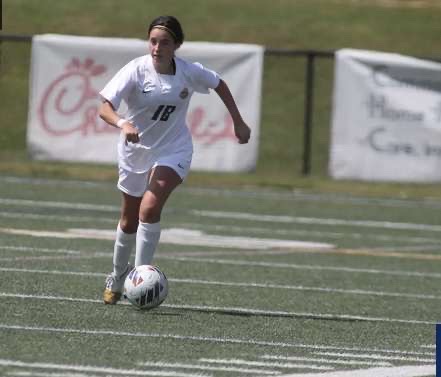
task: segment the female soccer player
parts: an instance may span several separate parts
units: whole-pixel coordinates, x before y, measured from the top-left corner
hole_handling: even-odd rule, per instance
[[[191,63],[176,57],[175,53],[185,39],[179,20],[171,16],[161,16],[152,21],[148,29],[148,42],[150,53],[132,60],[117,73],[100,93],[103,99],[99,114],[102,119],[110,125],[122,129],[118,148],[118,158],[119,174],[118,187],[123,196],[120,220],[117,228],[113,260],[113,271],[107,278],[103,299],[105,304],[116,304],[121,297],[124,281],[130,269],[128,262],[134,243],[136,247],[135,266],[151,264],[160,236],[160,225],[161,213],[166,201],[175,188],[184,180],[190,168],[193,150],[191,135],[185,123],[190,98],[194,92],[208,93],[210,89],[214,89],[227,108],[234,122],[234,132],[240,144],[248,143],[250,136],[250,129],[244,121],[226,83],[214,72],[197,63]],[[122,100],[126,101],[128,108],[125,117],[121,117],[117,112]]]

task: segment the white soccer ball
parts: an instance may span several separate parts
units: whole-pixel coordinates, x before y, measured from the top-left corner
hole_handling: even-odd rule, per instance
[[[124,295],[130,303],[140,309],[151,309],[160,305],[165,299],[168,293],[168,282],[165,275],[158,267],[150,265],[142,265],[133,269],[126,278],[124,284]]]

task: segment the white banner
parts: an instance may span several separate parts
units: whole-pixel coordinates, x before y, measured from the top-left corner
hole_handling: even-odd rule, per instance
[[[329,172],[332,177],[339,179],[354,179],[378,181],[429,182],[441,181],[441,64],[395,54],[345,49],[336,52],[334,94]]]
[[[120,68],[134,58],[148,53],[147,42],[143,40],[68,36],[47,34],[34,36],[32,46],[32,52],[27,142],[31,156],[36,159],[107,163],[116,163],[118,130],[104,123],[98,116],[98,110],[101,100],[98,93]],[[239,145],[232,130],[232,121],[225,106],[214,92],[209,95],[194,94],[190,104],[187,123],[193,137],[195,151],[192,170],[221,171],[248,171],[254,169],[257,160],[260,120],[262,72],[263,66],[263,47],[255,45],[194,42],[185,42],[177,52],[178,56],[190,61],[197,61],[220,74],[229,86],[245,120],[252,130],[252,137],[248,145]]]

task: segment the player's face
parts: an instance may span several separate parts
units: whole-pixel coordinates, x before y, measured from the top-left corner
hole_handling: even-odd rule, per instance
[[[159,65],[170,64],[176,50],[179,46],[175,42],[172,36],[165,30],[153,28],[150,33],[148,43],[149,41],[149,48],[154,62]]]

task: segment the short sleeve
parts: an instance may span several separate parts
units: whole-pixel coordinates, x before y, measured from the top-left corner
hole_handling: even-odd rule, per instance
[[[210,89],[215,89],[219,85],[220,79],[219,75],[216,72],[206,68],[200,63],[191,63],[190,66],[191,77],[194,88],[195,91],[201,93],[208,93]]]
[[[127,64],[116,73],[115,75],[100,92],[100,95],[106,100],[112,103],[113,107],[116,109],[118,109],[122,100],[127,101],[127,99],[136,82],[136,67],[133,61]]]

